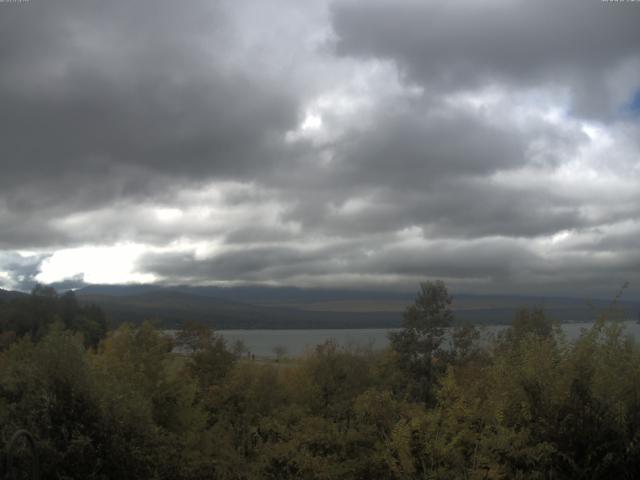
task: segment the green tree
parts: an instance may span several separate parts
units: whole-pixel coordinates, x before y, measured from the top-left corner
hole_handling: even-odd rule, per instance
[[[483,353],[479,343],[481,336],[481,331],[474,325],[469,323],[465,323],[454,327],[450,330],[449,354],[449,358],[451,362],[458,364],[474,361],[480,361]]]
[[[217,334],[208,326],[195,322],[184,322],[183,328],[176,334],[176,343],[188,356],[187,366],[190,372],[197,380],[202,391],[206,391],[212,386],[220,383],[233,366],[241,353],[230,350],[225,340],[221,335]]]
[[[521,308],[516,314],[510,328],[505,331],[504,337],[510,342],[517,342],[526,337],[531,335],[543,338],[551,338],[554,333],[554,323],[548,317],[542,307],[535,307],[531,308]]]
[[[0,305],[0,348],[5,348],[16,339],[27,336],[36,342],[44,337],[55,322],[61,322],[65,329],[82,334],[85,345],[95,348],[105,336],[107,331],[107,321],[103,312],[98,306],[81,304],[71,290],[60,295],[51,287],[36,285],[29,296],[19,297]]]
[[[390,333],[391,348],[398,354],[398,363],[400,368],[407,372],[414,381],[414,394],[418,399],[428,403],[433,400],[432,391],[435,376],[434,365],[438,360],[441,345],[444,339],[445,329],[451,326],[453,315],[451,308],[452,298],[449,294],[445,283],[441,281],[431,281],[422,283],[414,304],[408,307],[403,316],[402,331]]]
[[[193,321],[185,321],[182,326],[182,327],[177,333],[175,339],[176,345],[185,353],[192,354],[207,347],[211,343],[214,336],[214,332],[209,326]]]

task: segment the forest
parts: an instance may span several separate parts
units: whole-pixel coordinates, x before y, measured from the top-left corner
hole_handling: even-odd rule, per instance
[[[166,336],[151,323],[125,324],[110,330],[100,308],[80,305],[72,292],[60,294],[46,287],[37,287],[29,297],[0,301],[0,425],[3,443],[17,430],[24,429],[33,435],[42,479],[553,479],[640,479],[640,347],[608,310],[576,341],[569,341],[542,309],[530,308],[519,311],[509,328],[495,338],[483,338],[476,327],[455,322],[446,285],[438,281],[421,284],[414,304],[406,307],[401,330],[391,335],[390,347],[382,351],[346,348],[329,340],[301,357],[269,361],[251,358],[207,327],[188,321],[174,339]],[[26,464],[33,460],[25,450]]]

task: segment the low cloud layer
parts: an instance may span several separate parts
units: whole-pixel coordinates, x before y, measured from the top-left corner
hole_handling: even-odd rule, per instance
[[[209,2],[198,0],[186,4],[153,0],[129,2],[31,0],[27,3],[0,3],[0,287],[26,289],[35,281],[75,286],[87,283],[142,282],[208,284],[251,283],[412,289],[423,278],[445,278],[457,291],[611,296],[625,280],[631,283],[628,295],[640,297],[640,120],[636,104],[640,88],[640,6],[632,2],[491,0],[487,2],[350,1]]]

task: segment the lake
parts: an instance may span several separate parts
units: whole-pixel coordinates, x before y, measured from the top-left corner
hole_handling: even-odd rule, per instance
[[[223,330],[219,331],[230,345],[239,340],[245,344],[249,351],[258,357],[275,357],[274,349],[278,347],[284,347],[287,356],[300,356],[307,350],[330,339],[334,340],[342,346],[353,346],[366,347],[370,346],[374,349],[382,349],[388,345],[388,333],[398,329],[297,329],[295,330]],[[572,323],[560,325],[569,340],[576,340],[583,330],[591,327],[592,323]],[[640,339],[640,325],[634,321],[624,321],[625,332]],[[490,338],[507,326],[501,325],[481,327],[483,338]]]

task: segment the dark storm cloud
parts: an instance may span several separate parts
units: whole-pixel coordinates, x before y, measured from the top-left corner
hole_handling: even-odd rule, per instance
[[[583,217],[576,199],[539,182],[517,186],[495,181],[492,176],[497,173],[529,168],[532,179],[551,172],[589,143],[586,135],[574,128],[556,128],[533,120],[514,127],[509,120],[495,119],[490,121],[476,113],[449,108],[443,112],[442,104],[431,105],[433,113],[424,113],[423,104],[413,104],[390,113],[382,107],[372,115],[366,128],[350,132],[334,148],[334,161],[329,168],[306,165],[291,187],[294,191],[304,186],[305,197],[290,206],[283,218],[302,223],[306,228],[350,235],[398,230],[413,225],[429,226],[431,235],[473,237],[491,235],[523,236],[532,237],[553,233],[563,228],[576,228],[588,225],[590,221]]]
[[[303,204],[290,211],[284,218],[299,220],[310,230],[315,229],[340,235],[353,236],[395,231],[414,225],[423,227],[430,238],[473,238],[496,235],[533,238],[554,233],[565,229],[582,228],[598,223],[585,217],[575,199],[564,198],[553,191],[546,191],[535,188],[518,188],[497,184],[486,179],[470,180],[447,180],[439,185],[428,187],[424,191],[390,190],[380,191],[368,198],[366,205],[354,211],[338,212],[332,211],[331,206],[320,208],[316,205]]]
[[[525,163],[525,140],[513,132],[484,124],[476,119],[461,115],[439,116],[423,119],[417,111],[409,111],[397,116],[380,115],[370,130],[352,136],[338,155],[343,156],[343,166],[349,182],[365,182],[376,185],[383,183],[404,186],[410,188],[435,184],[445,176],[457,176],[486,175],[505,168],[515,168]]]
[[[3,8],[0,18],[0,127],[3,141],[0,145],[3,173],[0,177],[3,204],[12,211],[30,214],[59,205],[68,210],[82,210],[123,198],[139,199],[153,197],[170,183],[201,181],[208,178],[246,178],[271,168],[280,151],[280,137],[297,119],[296,99],[260,73],[234,67],[230,44],[232,36],[221,9],[214,8],[209,2],[192,2],[187,6],[165,1],[110,2],[94,1],[34,2],[21,8]],[[38,243],[34,235],[26,235],[20,241]]]
[[[257,243],[286,241],[291,239],[292,236],[291,231],[281,228],[269,228],[257,226],[248,226],[243,228],[239,228],[225,234],[225,242],[229,244],[238,244]]]
[[[332,248],[324,248],[316,250],[304,250],[293,247],[249,247],[238,250],[221,253],[210,258],[200,259],[191,254],[154,255],[150,254],[141,259],[141,266],[143,270],[158,274],[172,282],[197,282],[203,279],[218,281],[266,281],[274,279],[282,280],[303,272],[311,274],[326,273],[331,263],[330,259],[335,258],[336,250]]]
[[[241,281],[252,282],[277,281],[285,284],[303,276],[327,276],[337,278],[359,275],[363,280],[392,276],[402,279],[410,279],[403,285],[408,286],[423,278],[447,278],[454,286],[473,280],[506,286],[511,281],[521,281],[535,271],[548,272],[545,260],[524,244],[506,239],[485,239],[471,242],[455,242],[448,240],[414,244],[400,244],[384,246],[368,245],[369,250],[362,245],[345,245],[308,250],[292,247],[250,248],[222,253],[209,258],[199,259],[190,254],[174,255],[148,255],[142,259],[144,270],[158,274],[168,279],[170,283],[195,282],[205,278],[211,281]]]
[[[141,261],[141,268],[159,275],[171,284],[210,282],[274,282],[280,284],[316,285],[328,278],[335,285],[352,286],[356,277],[359,286],[376,285],[382,279],[387,279],[387,284],[410,289],[418,282],[428,278],[443,278],[456,290],[492,291],[565,295],[608,295],[616,292],[610,290],[628,281],[632,285],[627,294],[633,296],[637,290],[634,285],[640,282],[640,250],[636,249],[629,256],[602,255],[601,251],[584,253],[570,251],[550,257],[537,251],[537,246],[506,238],[493,238],[462,242],[446,240],[425,243],[379,246],[373,250],[363,249],[363,244],[305,250],[296,247],[248,248],[223,253],[207,258],[196,258],[193,254],[145,255]]]
[[[630,94],[635,91],[640,58],[640,31],[637,27],[640,20],[640,9],[631,3],[618,5],[597,0],[535,1],[517,0],[513,1],[491,0],[487,2],[462,1],[450,2],[357,0],[334,3],[333,24],[338,37],[337,52],[344,55],[385,58],[395,61],[408,80],[442,91],[475,87],[479,85],[503,82],[532,87],[549,84],[570,88],[574,96],[574,109],[583,114],[609,114],[621,104],[611,105],[620,89]],[[612,73],[627,65],[636,79],[611,85]]]

